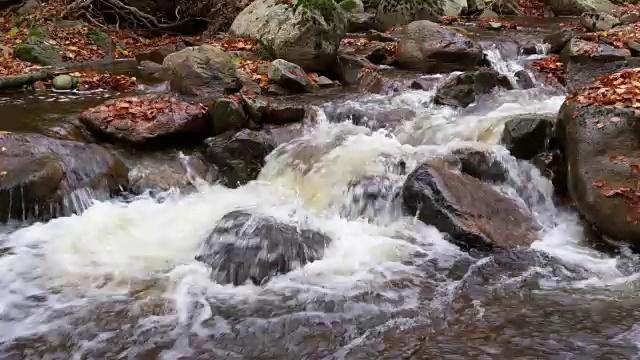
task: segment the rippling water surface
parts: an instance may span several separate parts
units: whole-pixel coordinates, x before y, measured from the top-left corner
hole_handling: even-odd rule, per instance
[[[555,89],[539,88],[490,94],[464,111],[432,105],[433,91],[407,91],[390,96],[364,95],[358,99],[326,104],[317,108],[317,121],[307,128],[304,136],[283,145],[271,154],[258,180],[234,190],[196,180],[197,191],[187,195],[171,190],[160,197],[142,196],[130,201],[97,201],[83,213],[21,228],[4,227],[0,240],[0,359],[464,359],[627,359],[637,357],[640,338],[640,300],[636,295],[640,261],[624,249],[615,255],[600,253],[587,244],[577,213],[553,205],[551,184],[527,163],[514,160],[498,142],[505,116],[524,113],[556,113],[565,97]],[[350,183],[365,176],[386,176],[391,187],[400,186],[405,178],[393,169],[402,160],[409,171],[426,159],[447,154],[463,145],[491,150],[509,169],[509,180],[498,189],[531,209],[544,228],[538,240],[527,251],[499,252],[489,256],[466,253],[446,241],[436,229],[402,215],[393,199],[375,211],[373,219],[358,217]],[[328,234],[333,240],[323,259],[276,278],[264,286],[223,286],[210,282],[207,268],[193,260],[202,242],[221,217],[233,209],[247,209]],[[346,122],[335,123],[335,111],[350,105],[375,112],[407,108],[417,115],[392,129],[374,131]],[[497,67],[510,75],[522,66],[512,60]],[[495,61],[503,61],[497,53],[489,53]]]

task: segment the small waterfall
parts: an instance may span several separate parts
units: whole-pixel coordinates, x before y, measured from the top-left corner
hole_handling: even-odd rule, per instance
[[[490,62],[492,67],[500,73],[507,76],[514,87],[517,88],[519,87],[516,80],[515,73],[525,68],[521,64],[517,62],[517,59],[506,59],[494,43],[493,48],[483,50],[486,57]]]
[[[546,43],[536,43],[536,55],[546,56],[549,55],[550,45]]]

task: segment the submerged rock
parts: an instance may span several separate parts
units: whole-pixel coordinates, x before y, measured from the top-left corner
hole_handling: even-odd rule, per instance
[[[451,171],[444,163],[433,161],[421,165],[408,176],[402,190],[403,206],[408,215],[417,215],[420,220],[451,236],[453,242],[465,249],[474,248],[485,250],[496,248],[510,248],[527,247],[536,240],[539,227],[526,209],[522,208],[511,199],[495,190],[490,186],[470,176]]]
[[[312,1],[285,2],[277,0],[256,0],[238,15],[231,26],[230,31],[239,36],[251,37],[260,41],[267,46],[276,58],[283,59],[298,65],[307,71],[318,71],[325,70],[333,60],[341,40],[347,32],[347,15],[335,1],[322,0]]]
[[[403,28],[396,56],[397,61],[401,68],[429,73],[446,73],[454,71],[461,71],[472,70],[481,62],[483,55],[481,47],[474,41],[452,30],[447,29],[427,20],[423,20],[411,23]]]
[[[110,100],[101,105],[84,111],[80,116],[80,120],[88,129],[94,133],[138,145],[183,139],[190,142],[198,138],[202,139],[211,133],[211,124],[206,115],[204,107],[183,102],[169,96],[148,94],[150,95],[129,97]]]
[[[317,231],[306,229],[301,229],[294,225],[287,224],[272,217],[250,213],[243,211],[232,211],[222,218],[205,241],[196,259],[211,267],[213,280],[221,284],[242,285],[249,281],[256,285],[262,285],[275,276],[287,273],[306,264],[322,258],[325,248],[332,242],[329,237]]]
[[[546,151],[555,121],[555,115],[529,114],[519,115],[513,117],[506,122],[501,138],[501,142],[513,156],[519,159],[530,160],[537,154]]]
[[[265,163],[265,159],[268,154],[275,149],[276,144],[272,138],[263,132],[245,129],[239,132],[230,131],[220,135],[205,140],[206,149],[205,157],[208,162],[216,166],[220,173],[221,180],[224,185],[231,188],[235,188],[245,184],[252,180],[256,179]]]
[[[40,135],[23,133],[6,133],[0,133],[0,205],[0,221],[4,222],[10,219],[27,220],[32,219],[45,220],[83,210],[81,202],[75,203],[74,192],[91,192],[95,195],[104,198],[128,186],[127,167],[116,157],[105,149],[97,145],[55,139]],[[81,193],[76,193],[75,196],[83,197]]]
[[[499,86],[510,88],[510,84],[508,79],[494,70],[484,68],[480,70],[471,72],[466,72],[448,79],[437,91],[434,101],[436,104],[447,105],[457,107],[466,107],[475,101],[479,95],[489,93]]]
[[[341,216],[352,219],[365,218],[374,222],[379,218],[388,215],[392,216],[397,212],[399,213],[400,208],[397,204],[397,200],[400,198],[401,184],[387,176],[379,175],[372,176],[370,175],[349,183],[346,195],[346,204],[341,208]]]

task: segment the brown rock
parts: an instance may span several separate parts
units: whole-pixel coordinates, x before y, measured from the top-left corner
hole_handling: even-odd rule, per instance
[[[193,105],[168,96],[156,95],[144,95],[110,100],[101,105],[84,111],[80,116],[80,120],[92,133],[139,145],[148,143],[181,138],[187,138],[191,141],[198,138],[204,139],[211,134],[211,124],[206,115],[205,108],[201,105]]]
[[[527,210],[519,206],[511,199],[499,193],[490,186],[470,176],[451,171],[444,162],[432,161],[421,165],[408,176],[402,191],[403,205],[408,215],[417,215],[420,220],[449,235],[454,243],[466,249],[475,248],[486,250],[498,248],[512,249],[530,246],[537,238],[537,233],[540,228]]]

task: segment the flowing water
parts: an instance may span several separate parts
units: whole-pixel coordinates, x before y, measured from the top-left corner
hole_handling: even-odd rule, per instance
[[[96,201],[83,213],[25,227],[6,225],[0,239],[0,359],[401,359],[586,359],[627,359],[637,357],[640,340],[640,301],[635,293],[640,273],[640,259],[623,249],[614,256],[598,252],[587,245],[577,213],[554,206],[551,183],[528,163],[514,160],[498,142],[505,116],[523,113],[556,113],[565,96],[557,90],[539,87],[487,95],[467,109],[459,110],[432,105],[433,91],[405,91],[388,96],[369,95],[317,107],[317,120],[302,136],[275,150],[257,180],[234,190],[193,178],[197,191],[187,195],[173,190],[156,197],[145,195],[125,201]],[[387,196],[363,211],[363,190],[352,183],[366,176],[384,177],[387,194],[397,191],[407,173],[396,169],[401,160],[407,172],[426,159],[443,156],[464,145],[489,150],[509,168],[509,181],[496,188],[532,210],[544,229],[529,250],[496,253],[490,256],[465,253],[445,240],[439,231],[401,213],[395,196]],[[333,239],[323,259],[276,278],[262,287],[221,285],[210,282],[207,268],[193,259],[202,242],[223,215],[236,208],[271,215],[285,222],[319,230]],[[393,127],[375,131],[347,122],[336,122],[335,112],[347,106],[380,113],[390,109],[412,109],[417,115]],[[504,60],[499,52],[487,53],[507,76],[522,68],[522,58]]]

